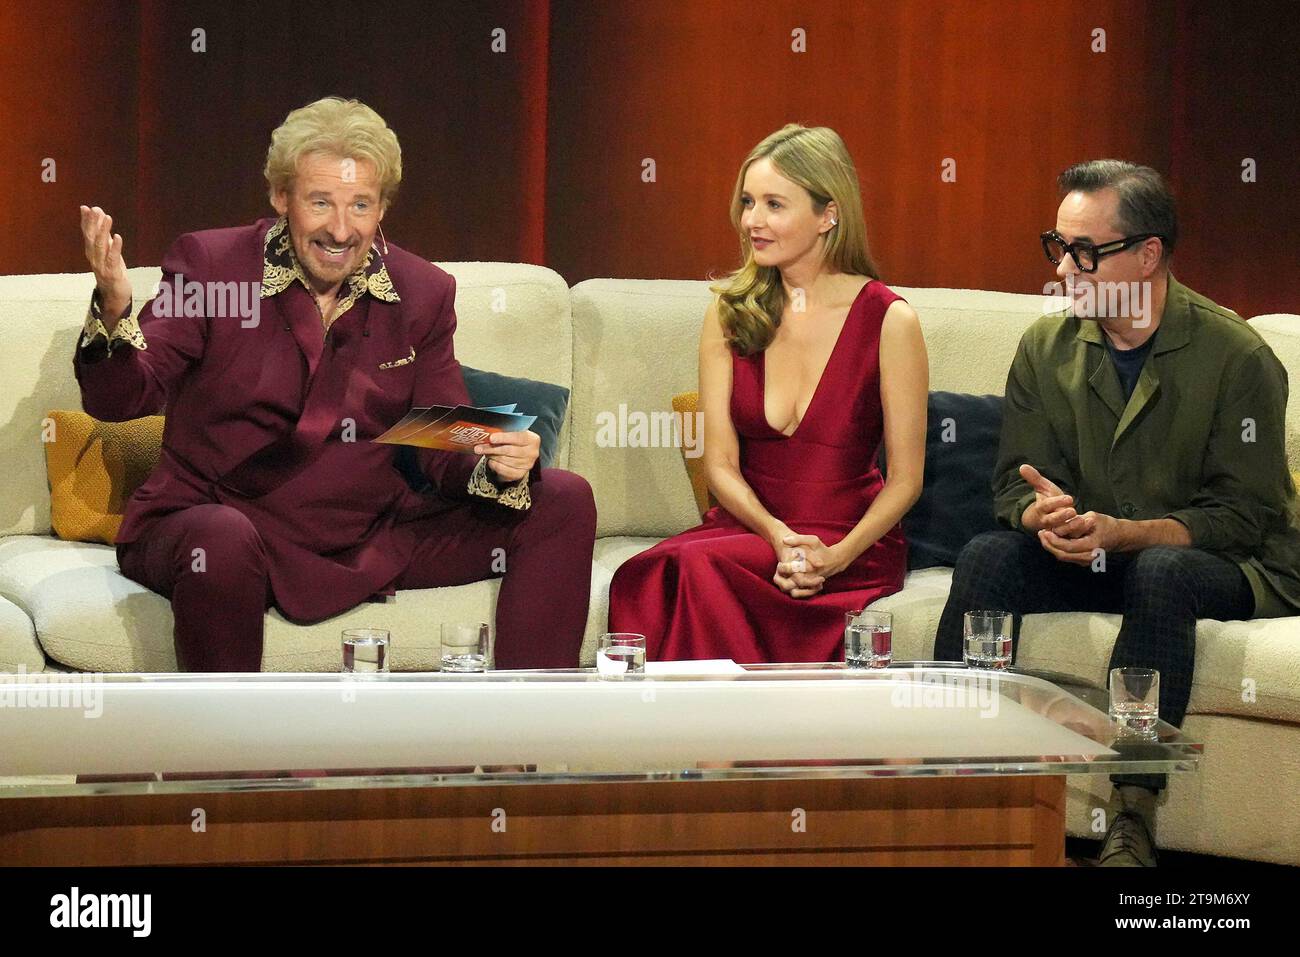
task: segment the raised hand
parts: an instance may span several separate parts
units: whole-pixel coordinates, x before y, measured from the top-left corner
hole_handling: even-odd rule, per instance
[[[112,218],[100,208],[82,205],[79,209],[85,256],[95,276],[106,329],[111,332],[119,316],[131,302],[132,290],[123,255],[123,236],[112,233]]]
[[[1035,501],[1026,508],[1022,516],[1022,525],[1027,531],[1038,532],[1044,529],[1057,530],[1076,517],[1077,513],[1074,508],[1074,499],[1030,465],[1026,464],[1020,467],[1019,473],[1035,492]]]

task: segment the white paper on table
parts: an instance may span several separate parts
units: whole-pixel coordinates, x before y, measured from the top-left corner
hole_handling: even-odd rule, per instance
[[[646,662],[645,673],[649,675],[705,675],[728,674],[744,674],[746,670],[731,659],[712,659],[705,660]]]

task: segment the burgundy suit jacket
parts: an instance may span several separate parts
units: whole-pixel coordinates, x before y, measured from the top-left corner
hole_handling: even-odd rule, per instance
[[[217,503],[234,507],[251,519],[267,550],[276,605],[292,620],[317,621],[343,611],[388,588],[408,564],[418,534],[429,534],[428,518],[464,502],[475,456],[423,449],[418,458],[434,490],[415,493],[395,467],[395,446],[369,442],[398,421],[413,406],[468,404],[468,396],[453,348],[455,280],[433,264],[390,244],[383,259],[400,302],[386,302],[366,294],[333,323],[327,335],[315,303],[299,282],[261,301],[257,326],[237,318],[156,315],[152,299],[138,320],[148,346],[141,351],[121,342],[107,355],[102,341],[77,349],[73,363],[86,412],[102,420],[119,421],[162,412],[166,415],[160,463],[129,501],[118,537],[119,547],[149,534],[150,526],[167,514],[200,504]],[[264,239],[274,218],[248,226],[183,234],[163,258],[163,282],[170,286],[179,273],[185,282],[262,282]],[[541,480],[540,466],[533,468],[529,482]]]

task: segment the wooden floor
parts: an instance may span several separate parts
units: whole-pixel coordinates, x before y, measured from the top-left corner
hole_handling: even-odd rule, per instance
[[[1064,865],[1065,778],[1058,776],[789,780],[533,785],[4,799],[0,804],[0,861],[7,865],[269,864],[718,865]],[[200,809],[205,829],[195,829]]]

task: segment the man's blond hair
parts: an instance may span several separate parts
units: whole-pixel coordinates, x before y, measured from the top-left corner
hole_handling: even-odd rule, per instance
[[[340,97],[326,97],[290,112],[280,126],[273,132],[264,170],[271,197],[280,189],[290,190],[301,157],[313,153],[332,154],[346,159],[370,161],[374,166],[380,186],[380,202],[385,209],[392,203],[401,180],[401,149],[395,134],[374,110],[357,100],[346,100]]]

